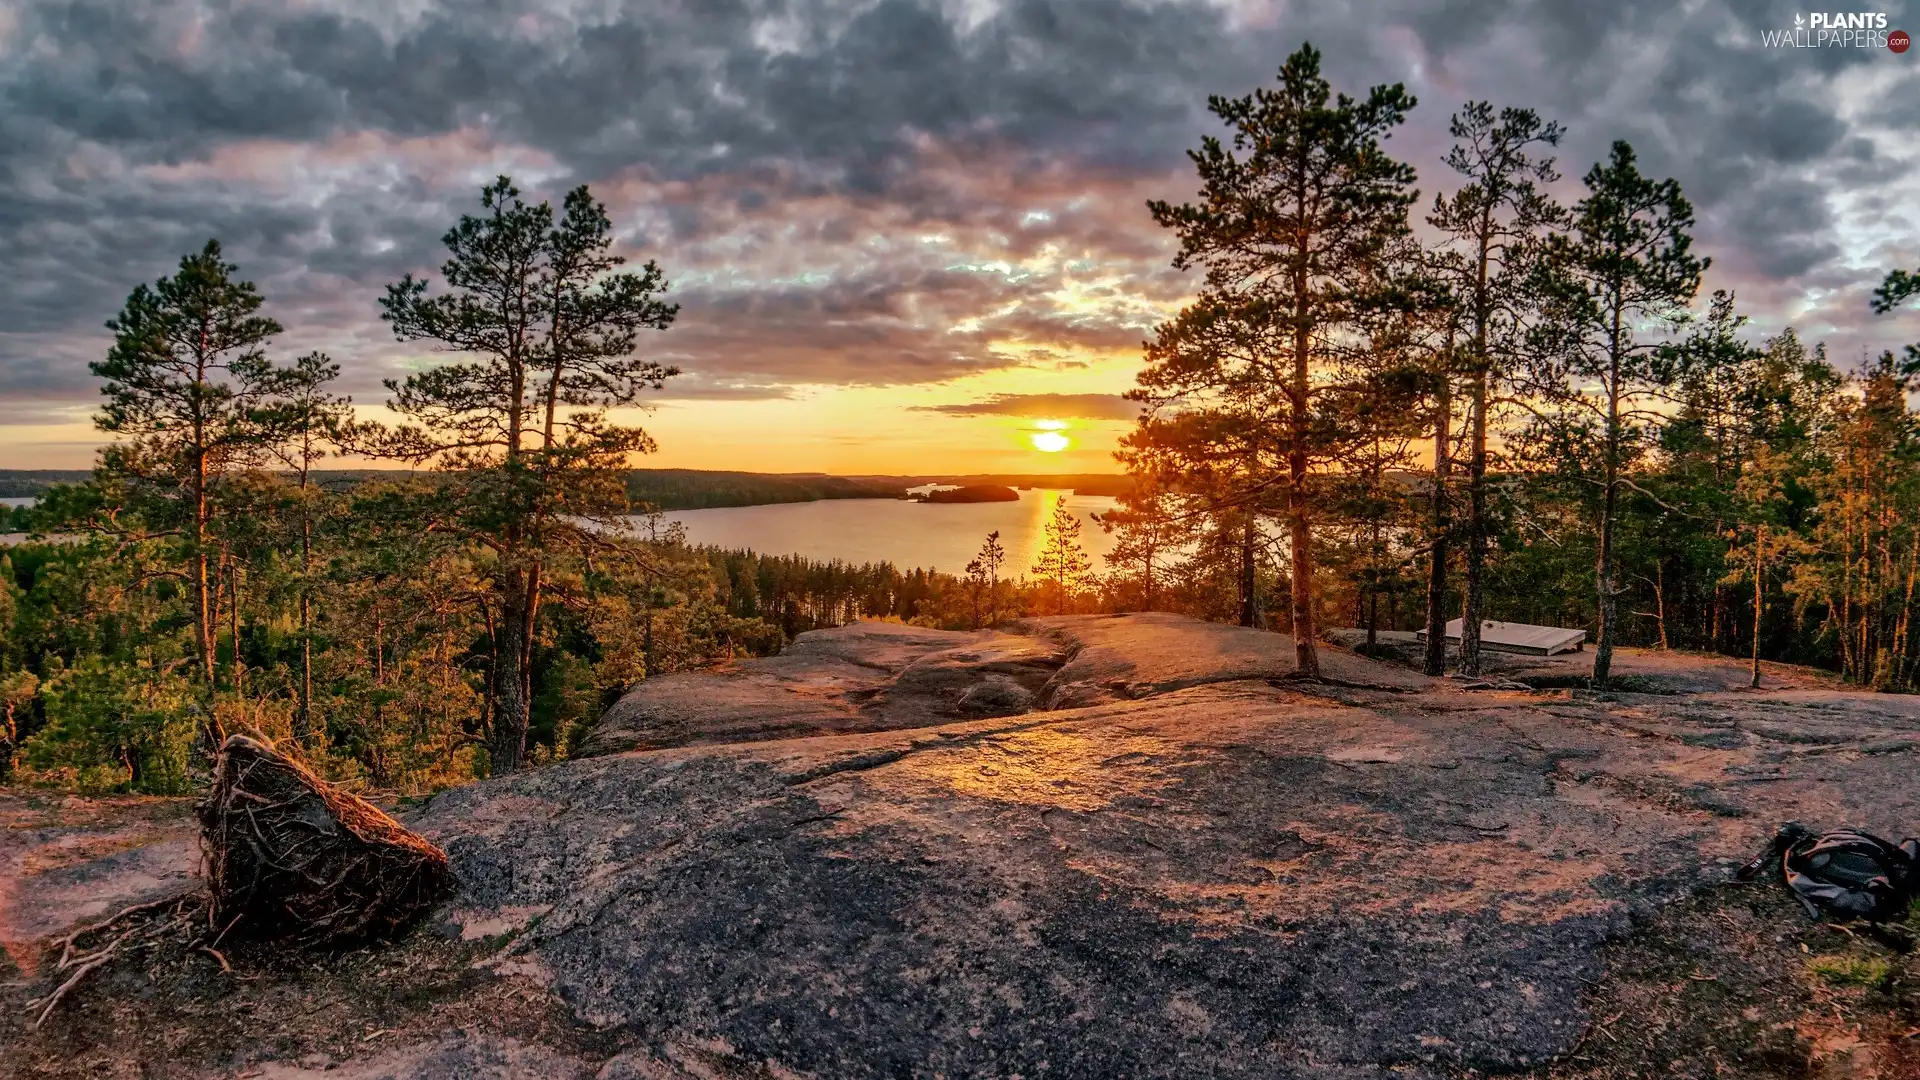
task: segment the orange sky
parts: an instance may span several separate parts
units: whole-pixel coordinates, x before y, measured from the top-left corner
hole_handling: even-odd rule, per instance
[[[670,387],[651,411],[624,411],[619,419],[645,427],[659,444],[659,452],[634,460],[637,467],[849,474],[920,474],[994,472],[1059,473],[1117,472],[1111,452],[1132,423],[1119,419],[990,415],[952,415],[915,409],[1009,395],[1054,394],[1117,394],[1128,389],[1140,362],[1137,353],[1085,357],[1083,367],[1016,367],[931,385],[896,387],[793,387],[790,397],[746,400],[672,399]],[[90,424],[83,406],[74,406],[57,423],[0,426],[0,468],[89,468],[102,437]],[[1035,448],[1032,438],[1045,418],[1071,441],[1067,450],[1047,454]],[[360,414],[371,419],[392,420],[383,408],[362,408]]]

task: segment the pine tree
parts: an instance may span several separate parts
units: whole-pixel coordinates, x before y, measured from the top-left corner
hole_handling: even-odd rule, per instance
[[[568,194],[558,223],[549,204],[527,204],[505,176],[482,190],[483,215],[464,217],[443,239],[451,254],[442,269],[450,292],[429,296],[427,281],[409,275],[387,289],[382,314],[402,341],[426,340],[471,357],[388,382],[390,408],[409,422],[397,428],[365,431],[359,444],[371,454],[433,464],[458,479],[458,492],[432,527],[452,529],[491,552],[492,674],[489,750],[497,772],[519,769],[525,753],[536,624],[554,563],[614,542],[629,506],[624,482],[629,456],[654,449],[644,430],[610,423],[608,408],[635,404],[646,389],[656,389],[678,370],[635,354],[639,330],[668,328],[678,309],[658,299],[667,282],[655,262],[622,272],[605,209],[581,186]]]
[[[1461,354],[1467,390],[1466,419],[1468,427],[1465,597],[1458,665],[1464,674],[1479,674],[1488,538],[1487,474],[1490,412],[1502,371],[1516,370],[1519,339],[1528,304],[1527,283],[1544,230],[1560,224],[1565,215],[1539,187],[1559,180],[1552,158],[1539,156],[1541,151],[1557,145],[1564,130],[1529,109],[1505,108],[1496,115],[1490,103],[1474,100],[1451,118],[1450,133],[1456,141],[1445,162],[1465,179],[1451,198],[1437,197],[1427,221],[1447,237],[1445,267],[1459,301],[1465,339]]]
[[[210,736],[220,740],[225,734],[210,707],[214,687],[218,605],[214,566],[219,544],[213,533],[218,489],[227,476],[262,462],[266,450],[281,438],[271,407],[287,387],[288,372],[269,363],[262,348],[282,329],[277,322],[258,313],[264,300],[252,283],[234,278],[238,268],[224,260],[219,243],[210,239],[200,253],[183,257],[175,275],[133,289],[119,315],[107,323],[115,339],[105,358],[89,365],[92,373],[106,381],[101,391],[108,401],[94,419],[99,429],[124,438],[102,452],[99,471],[130,490],[146,534],[177,537],[180,566],[170,572],[186,583],[190,596],[196,664]],[[120,531],[126,523],[124,505],[93,520],[95,528]]]
[[[1147,363],[1127,397],[1147,403],[1135,430],[1123,438],[1116,456],[1140,484],[1152,484],[1179,495],[1188,528],[1217,537],[1231,532],[1239,624],[1251,627],[1257,624],[1256,569],[1263,534],[1262,521],[1283,514],[1289,479],[1286,441],[1290,404],[1274,360],[1283,347],[1275,325],[1260,310],[1233,306],[1209,294],[1160,327],[1146,350]],[[1332,448],[1322,441],[1322,458]]]
[[[1093,517],[1103,530],[1117,536],[1106,558],[1116,577],[1138,581],[1141,610],[1151,611],[1159,608],[1164,576],[1190,535],[1192,520],[1182,514],[1178,498],[1160,486],[1151,475],[1138,477],[1135,484],[1118,498],[1118,508]]]
[[[296,737],[312,749],[320,737],[312,718],[313,673],[314,517],[324,511],[324,498],[311,485],[313,466],[325,458],[330,448],[349,436],[353,420],[350,398],[333,394],[329,389],[341,369],[326,354],[315,352],[299,357],[284,378],[280,401],[274,406],[275,424],[283,437],[268,450],[294,474],[298,492],[294,509],[299,533],[298,630],[300,638],[300,670],[297,691]]]
[[[986,579],[988,610],[988,625],[996,625],[999,621],[999,605],[1001,593],[1000,571],[1006,560],[1006,552],[1000,541],[1000,534],[997,529],[987,535],[974,561],[978,564]]]
[[[1873,294],[1871,309],[1875,314],[1887,314],[1895,311],[1907,302],[1920,297],[1920,270],[1910,271],[1897,269],[1890,272]],[[1902,378],[1920,378],[1920,343],[1905,345],[1903,358],[1895,367]]]
[[[969,605],[968,628],[974,630],[981,629],[983,618],[983,600],[988,584],[986,567],[978,557],[969,561],[964,568],[964,585]]]
[[[1375,287],[1369,275],[1386,248],[1407,233],[1406,211],[1413,199],[1413,170],[1384,153],[1381,144],[1416,103],[1401,85],[1375,86],[1362,101],[1335,92],[1320,72],[1320,53],[1305,44],[1280,68],[1278,86],[1240,98],[1212,97],[1208,106],[1233,132],[1231,149],[1211,135],[1190,155],[1203,185],[1199,202],[1176,206],[1160,200],[1149,204],[1156,221],[1180,235],[1176,268],[1204,267],[1209,319],[1239,321],[1254,364],[1271,375],[1286,409],[1269,435],[1282,447],[1297,667],[1304,677],[1318,676],[1314,623],[1311,475],[1325,439],[1314,370],[1337,350],[1340,336],[1369,304]]]
[[[1653,180],[1640,174],[1632,147],[1617,140],[1606,163],[1597,164],[1582,178],[1588,193],[1573,209],[1570,232],[1550,236],[1535,284],[1542,294],[1543,318],[1535,330],[1534,388],[1559,410],[1560,436],[1589,444],[1593,453],[1599,499],[1594,577],[1599,622],[1592,679],[1596,688],[1607,685],[1617,630],[1615,545],[1621,494],[1630,482],[1626,474],[1643,448],[1647,428],[1665,419],[1649,402],[1678,376],[1662,339],[1644,340],[1636,328],[1649,323],[1671,325],[1685,319],[1684,305],[1694,297],[1709,261],[1691,254],[1693,211],[1675,180]]]
[[[1033,572],[1044,581],[1053,600],[1056,614],[1065,614],[1071,609],[1074,599],[1086,586],[1092,564],[1080,542],[1082,523],[1062,499],[1055,502],[1051,512],[1043,527],[1043,544],[1033,566]]]
[[[1920,416],[1907,405],[1916,381],[1890,351],[1850,380],[1853,393],[1834,395],[1819,466],[1808,481],[1818,494],[1818,516],[1812,537],[1823,557],[1804,561],[1798,569],[1793,591],[1825,608],[1825,630],[1836,649],[1839,669],[1851,680],[1884,689],[1911,688],[1920,674],[1920,655],[1911,626],[1920,597]]]

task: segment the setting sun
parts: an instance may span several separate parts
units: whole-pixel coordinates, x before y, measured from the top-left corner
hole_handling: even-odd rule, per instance
[[[1034,448],[1045,453],[1058,453],[1071,447],[1071,440],[1061,431],[1066,427],[1065,423],[1055,420],[1041,420],[1036,425],[1039,430],[1030,433],[1029,438]]]

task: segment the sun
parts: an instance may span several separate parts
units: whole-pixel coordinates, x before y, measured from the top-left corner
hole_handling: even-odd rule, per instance
[[[1060,420],[1043,419],[1035,422],[1035,430],[1029,433],[1030,442],[1036,450],[1045,453],[1057,453],[1065,450],[1071,446],[1071,440],[1062,432],[1069,426]]]

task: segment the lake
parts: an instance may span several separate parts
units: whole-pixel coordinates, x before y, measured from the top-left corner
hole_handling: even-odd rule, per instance
[[[959,575],[977,553],[987,533],[998,529],[1008,558],[1001,574],[1013,578],[1028,570],[1041,547],[1043,522],[1060,499],[1082,522],[1081,543],[1101,571],[1113,539],[1089,516],[1116,508],[1112,497],[1079,495],[1055,489],[1019,490],[1019,502],[937,504],[888,499],[850,499],[666,512],[667,518],[685,524],[690,542],[826,561],[836,559],[854,564],[888,561],[903,570],[924,566]],[[0,498],[0,506],[32,505],[33,498]]]
[[[685,524],[690,542],[778,555],[793,554],[821,561],[836,559],[851,563],[890,562],[902,570],[923,566],[958,575],[978,551],[988,531],[998,530],[1008,557],[1001,575],[1012,578],[1028,570],[1041,547],[1043,523],[1061,499],[1082,523],[1081,542],[1100,570],[1113,539],[1089,515],[1115,509],[1116,499],[1048,489],[1019,490],[1019,502],[939,504],[887,499],[850,499],[666,512],[666,518]]]

